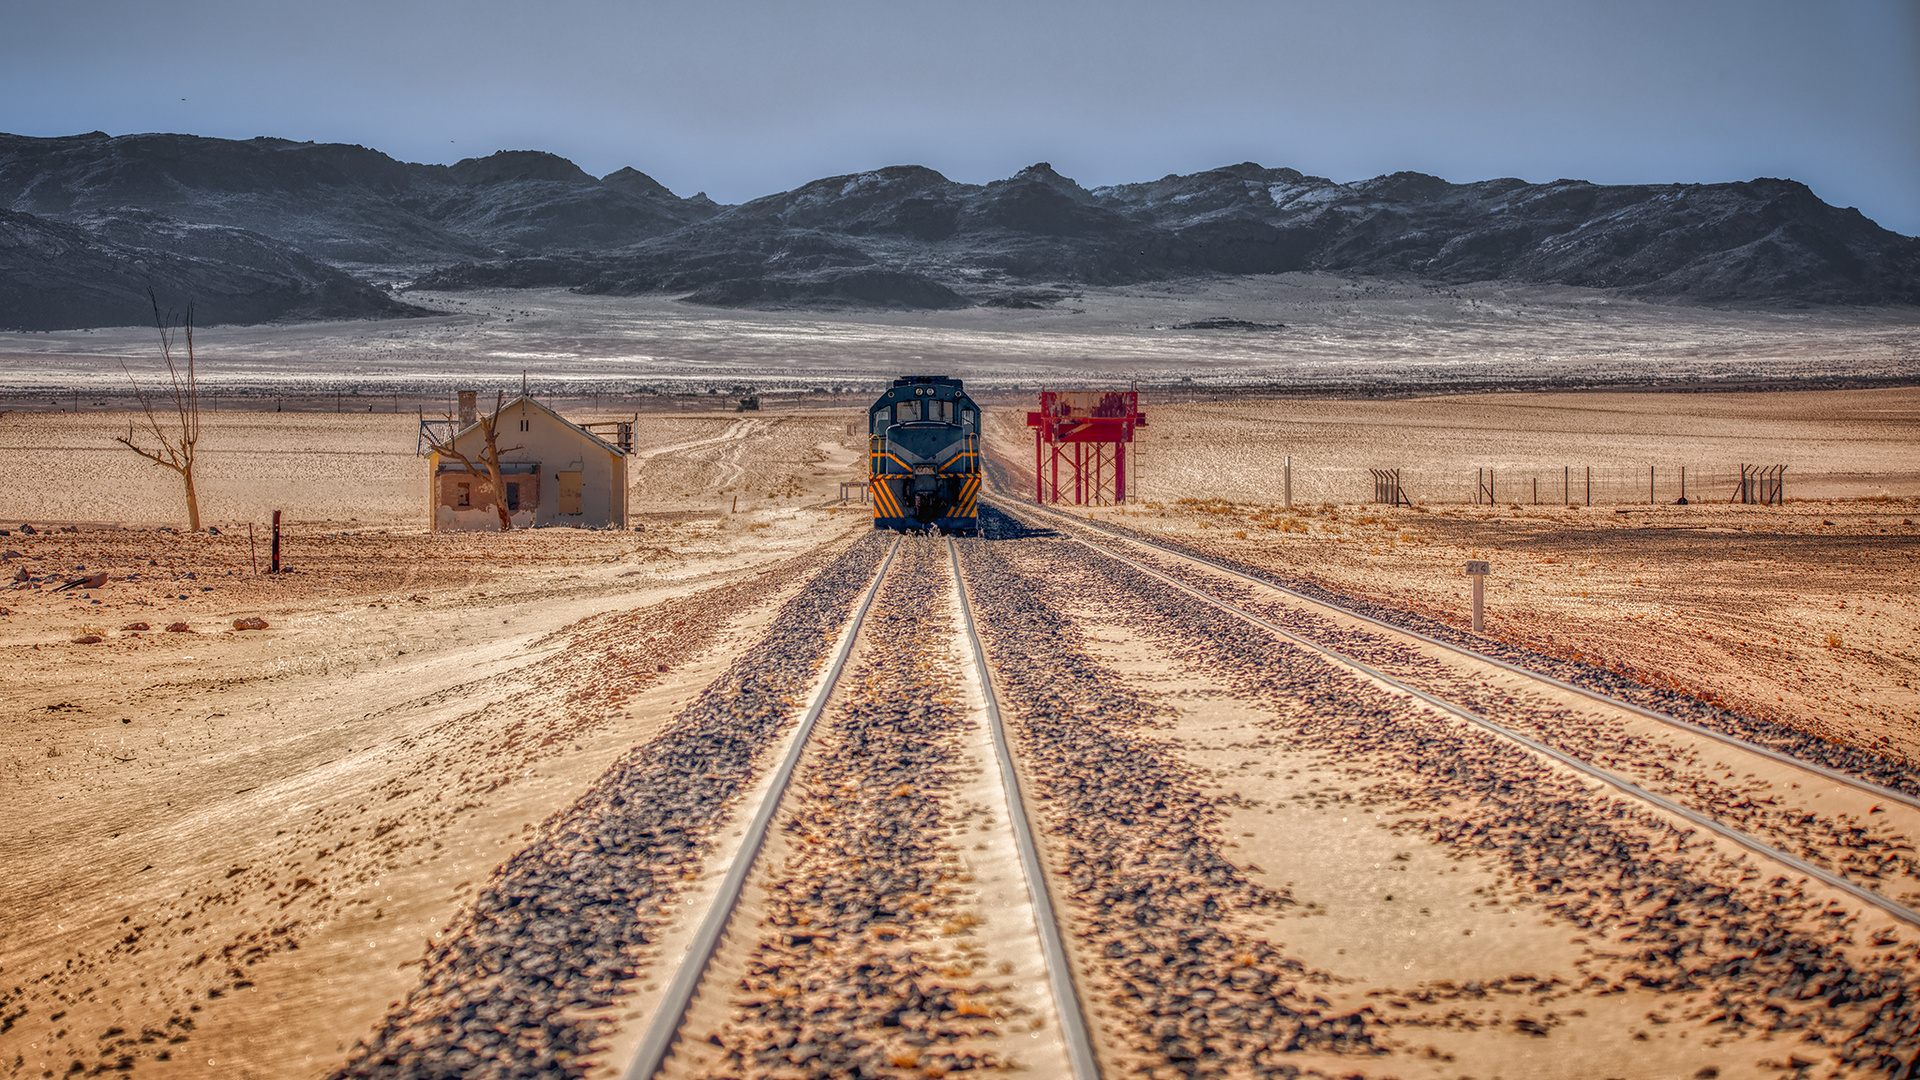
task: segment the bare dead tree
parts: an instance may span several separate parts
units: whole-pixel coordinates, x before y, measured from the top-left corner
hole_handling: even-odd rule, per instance
[[[193,471],[200,428],[196,365],[193,338],[193,305],[189,303],[183,323],[176,326],[171,320],[172,312],[162,315],[155,295],[150,288],[149,295],[161,341],[163,360],[167,370],[173,417],[163,424],[153,394],[141,387],[123,360],[122,367],[131,382],[146,419],[146,425],[159,444],[157,449],[148,449],[134,442],[135,424],[130,420],[128,435],[115,439],[143,457],[178,472],[184,484],[190,531],[197,532],[201,526]],[[183,373],[172,351],[177,330],[184,331],[187,357]]]
[[[497,392],[496,409],[489,415],[482,415],[478,420],[483,443],[477,462],[455,446],[455,435],[459,430],[449,425],[455,434],[450,434],[444,442],[430,442],[429,447],[434,453],[446,455],[460,461],[469,473],[481,479],[491,493],[502,531],[510,531],[512,527],[500,459],[501,453],[519,450],[520,446],[509,447],[503,450],[497,446],[497,426],[504,407],[504,392]]]

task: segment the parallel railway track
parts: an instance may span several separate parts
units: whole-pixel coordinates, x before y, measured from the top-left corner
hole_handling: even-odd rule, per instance
[[[1313,629],[1291,628],[1241,602],[1222,598],[1218,579],[1211,590],[1192,575],[1170,573],[1165,564],[1193,566],[1283,596],[1291,607],[1360,623],[1378,640],[1415,642],[1518,679],[1526,680],[1607,711],[1654,722],[1693,738],[1710,741],[1737,759],[1741,756],[1790,768],[1834,792],[1851,794],[1861,815],[1887,813],[1882,803],[1895,804],[1902,829],[1888,837],[1893,850],[1887,862],[1904,861],[1909,871],[1899,877],[1913,887],[1910,839],[1920,834],[1920,800],[1907,793],[1807,761],[1625,701],[1331,603],[1212,560],[1103,527],[1045,507],[1003,506],[998,508],[1016,519],[1035,520],[1034,511],[1072,524],[1071,540],[1083,547],[1173,587],[1244,622],[1338,663],[1392,690],[1516,744],[1821,883],[1909,925],[1920,926],[1920,908],[1864,884],[1830,858],[1819,861],[1793,853],[1710,812],[1656,792],[1585,755],[1554,744],[1558,739],[1544,731],[1530,735],[1448,694],[1428,689],[1355,656],[1352,633],[1343,647],[1330,646],[1318,639],[1337,629],[1323,620],[1306,620]],[[1161,568],[1115,549],[1115,543],[1134,545],[1162,559]],[[1843,838],[1859,843],[1855,828],[1847,825]],[[1086,533],[1104,533],[1104,543],[1088,539]],[[1787,794],[1782,802],[1806,802]],[[1805,843],[1808,854],[1819,846]]]

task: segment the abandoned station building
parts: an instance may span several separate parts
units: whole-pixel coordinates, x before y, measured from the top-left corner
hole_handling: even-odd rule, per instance
[[[633,449],[633,425],[629,420],[575,424],[525,394],[499,407],[496,434],[508,515],[515,528],[542,526],[628,527],[627,459]],[[486,440],[471,390],[460,392],[460,417],[457,422],[423,421],[422,447],[449,445],[483,471],[476,477],[457,455],[429,451],[431,520],[435,531],[496,530],[501,524],[481,460]],[[453,430],[430,433],[427,428],[435,423]],[[604,429],[612,441],[591,429]]]

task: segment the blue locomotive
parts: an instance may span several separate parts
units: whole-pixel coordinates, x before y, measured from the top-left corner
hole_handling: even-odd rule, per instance
[[[977,500],[981,479],[979,410],[958,379],[939,376],[900,377],[870,408],[869,487],[876,529],[917,530],[936,528],[942,532],[970,534],[978,531]]]

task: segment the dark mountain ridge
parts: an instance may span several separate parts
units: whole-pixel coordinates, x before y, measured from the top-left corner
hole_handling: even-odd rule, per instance
[[[205,325],[292,320],[391,317],[430,313],[262,235],[227,226],[183,223],[142,211],[122,210],[61,222],[0,209],[0,330],[55,330],[152,323],[154,298],[165,308],[183,312],[192,303],[196,322]]]
[[[422,277],[423,287],[565,285],[596,293],[692,292],[694,299],[752,294],[754,303],[779,303],[787,285],[794,303],[810,304],[836,276],[884,270],[942,286],[962,302],[992,302],[1034,285],[1119,285],[1194,275],[1315,271],[1421,279],[1448,284],[1500,280],[1607,288],[1654,301],[1724,304],[1920,304],[1920,242],[1883,230],[1856,211],[1831,208],[1797,182],[1767,179],[1716,185],[1605,186],[1569,180],[1537,185],[1509,178],[1461,185],[1409,172],[1348,184],[1249,163],[1155,182],[1086,190],[1042,163],[990,185],[963,185],[916,165],[830,178],[724,210],[708,219],[618,250],[573,257],[492,260],[454,266]]]
[[[718,207],[702,195],[684,200],[631,168],[598,181],[563,157],[539,151],[506,151],[448,166],[403,163],[366,147],[295,142],[264,137],[243,141],[165,134],[114,136],[97,133],[48,140],[0,134],[0,207],[62,220],[101,209],[136,207],[183,220],[244,228],[289,243],[318,258],[350,265],[426,265],[569,248],[618,248],[711,215]]]
[[[184,222],[240,228],[357,273],[411,279],[418,287],[561,286],[602,294],[662,293],[716,305],[953,307],[981,303],[1028,307],[1063,286],[1128,284],[1181,277],[1315,271],[1457,283],[1498,279],[1604,288],[1655,301],[1721,304],[1920,304],[1920,241],[1884,230],[1854,210],[1831,207],[1798,182],[1773,179],[1706,185],[1598,185],[1570,179],[1537,185],[1510,178],[1459,184],[1409,171],[1346,184],[1249,162],[1141,183],[1087,189],[1043,163],[985,185],[959,183],[923,166],[899,166],[827,178],[727,208],[699,195],[684,199],[631,167],[596,179],[562,157],[537,151],[507,151],[446,166],[403,163],[368,148],[261,138],[242,142],[175,135],[89,135],[54,139],[0,135],[0,207],[67,223],[128,206]]]

